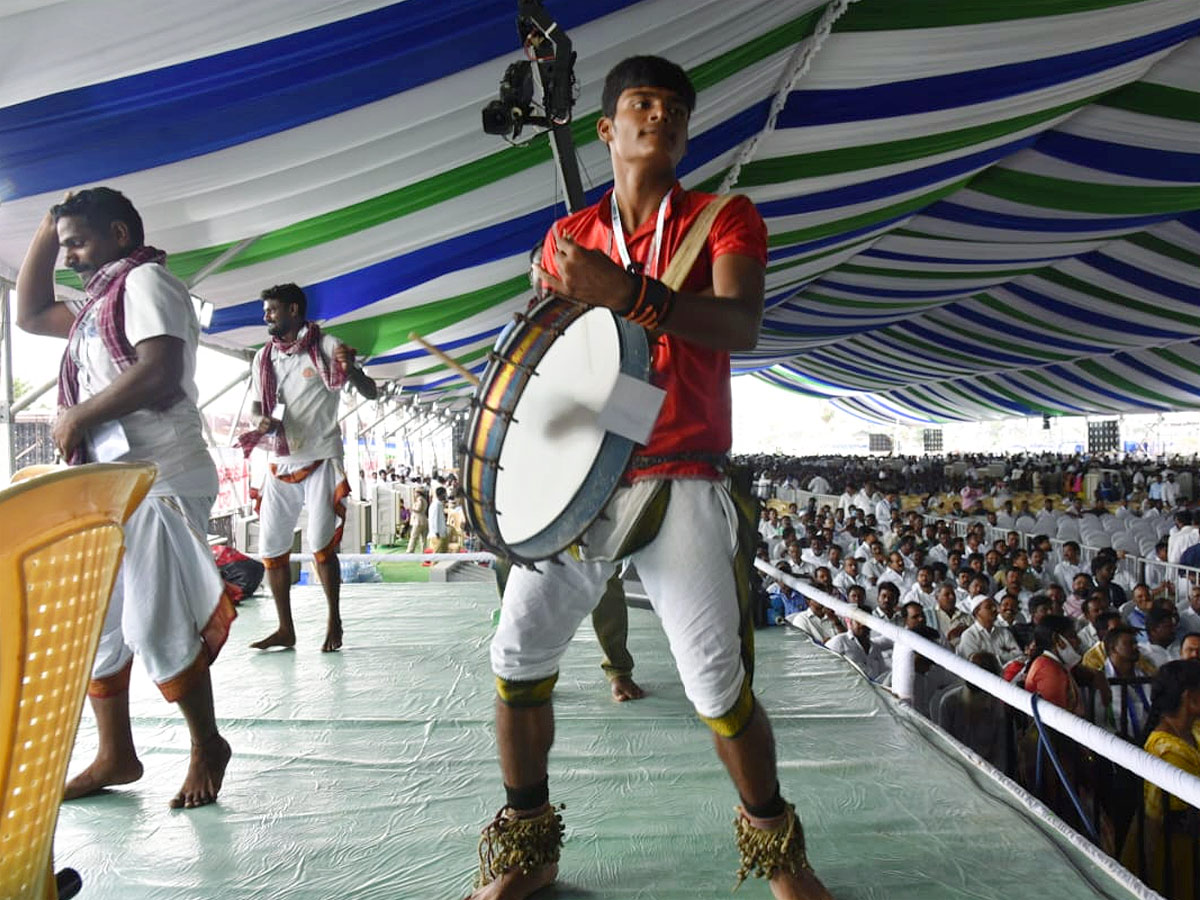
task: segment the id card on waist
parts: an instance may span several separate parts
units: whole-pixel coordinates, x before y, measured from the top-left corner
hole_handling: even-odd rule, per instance
[[[119,420],[114,419],[96,426],[89,430],[88,437],[91,451],[91,457],[97,462],[110,462],[118,460],[128,454],[130,447],[126,433]]]

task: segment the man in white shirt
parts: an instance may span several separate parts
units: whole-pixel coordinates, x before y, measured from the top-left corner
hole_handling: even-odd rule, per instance
[[[1075,575],[1082,571],[1086,571],[1080,564],[1080,545],[1074,541],[1068,541],[1062,546],[1063,560],[1056,566],[1054,574],[1055,579],[1067,592],[1071,591]]]
[[[804,573],[811,575],[817,568],[829,566],[829,560],[826,554],[824,540],[819,537],[812,537],[809,546],[803,552],[801,558]]]
[[[1176,638],[1179,621],[1179,615],[1173,610],[1153,608],[1146,617],[1146,634],[1147,640],[1139,645],[1142,656],[1158,668],[1180,658],[1180,648]]]
[[[845,594],[849,594],[850,588],[857,585],[866,589],[870,586],[868,580],[860,572],[859,560],[853,556],[847,556],[843,561],[843,568],[834,577],[834,585]]]
[[[833,611],[812,598],[808,598],[808,608],[802,612],[794,614],[788,618],[789,623],[805,633],[818,643],[823,644],[836,635],[844,631],[845,627]]]
[[[1188,597],[1188,605],[1179,611],[1180,619],[1180,633],[1184,635],[1195,632],[1200,632],[1200,585],[1191,585]]]
[[[998,603],[1005,595],[1010,594],[1017,597],[1023,614],[1027,617],[1029,616],[1029,601],[1033,595],[1031,591],[1022,588],[1022,574],[1020,570],[1015,568],[1010,568],[1004,572],[1004,579],[1003,586],[992,595]]]
[[[889,492],[886,496],[878,501],[874,506],[874,511],[877,522],[881,524],[887,522],[891,521],[894,509],[898,509],[897,500],[897,495],[893,492]]]
[[[1171,509],[1175,507],[1178,501],[1180,490],[1179,486],[1176,481],[1175,473],[1167,473],[1166,480],[1162,485],[1161,492],[1161,497],[1163,504],[1166,509]]]
[[[943,584],[936,590],[936,600],[933,610],[927,613],[927,622],[936,629],[949,647],[956,648],[964,631],[973,624],[972,617],[957,608],[957,600],[954,588],[948,584]]]
[[[1000,661],[1002,666],[1022,655],[1022,650],[1017,643],[1011,629],[997,625],[998,607],[995,600],[990,597],[986,597],[975,605],[973,613],[974,623],[964,631],[957,648],[957,654],[968,659],[977,652],[990,652]]]
[[[1179,565],[1184,550],[1200,542],[1200,529],[1193,522],[1192,513],[1186,509],[1179,509],[1173,514],[1176,528],[1168,539],[1167,556],[1168,563]]]
[[[833,636],[825,642],[826,648],[843,656],[865,673],[870,680],[875,681],[887,672],[889,667],[885,658],[884,647],[874,640],[871,629],[852,618],[846,618],[847,631]]]
[[[900,606],[899,601],[900,597],[898,588],[894,583],[888,582],[879,586],[876,598],[876,603],[873,614],[893,624],[899,625],[903,624],[900,612]]]
[[[337,415],[341,387],[348,383],[369,400],[377,395],[375,382],[354,365],[355,351],[331,336],[322,334],[318,323],[307,320],[307,299],[298,284],[284,284],[265,289],[261,295],[270,340],[256,353],[252,367],[255,401],[251,413],[259,417],[256,430],[240,437],[239,443],[248,454],[260,442],[271,448],[271,461],[261,493],[259,545],[280,623],[276,631],[250,646],[259,649],[294,647],[296,638],[290,598],[290,556],[295,526],[303,508],[307,510],[307,542],[327,600],[328,613],[323,652],[334,652],[342,647],[343,629],[340,613],[340,564],[337,558],[349,489],[343,469],[343,443]]]
[[[204,440],[194,375],[200,327],[187,287],[165,267],[165,254],[145,244],[142,219],[126,196],[100,186],[70,195],[46,214],[31,242],[17,280],[17,322],[26,332],[69,340],[59,377],[58,415],[51,434],[57,448],[71,464],[100,461],[145,461],[157,465],[157,481],[124,525],[125,549],[102,628],[88,692],[96,722],[99,746],[93,763],[66,783],[63,799],[70,800],[138,780],[143,774],[130,723],[128,686],[134,653],[168,702],[177,702],[188,726],[191,748],[187,775],[169,806],[191,808],[215,802],[231,753],[215,721],[210,670],[236,615],[203,536],[218,488],[217,474]],[[58,303],[55,294],[55,263],[61,245],[66,266],[82,276],[87,302]]]
[[[926,612],[927,622],[932,620],[933,612],[937,605],[934,581],[934,574],[932,568],[928,566],[922,566],[917,571],[916,580],[902,596],[902,603],[915,602],[919,603]]]
[[[837,509],[847,516],[850,508],[854,503],[854,498],[851,484],[847,484],[838,498],[837,505]]]
[[[825,495],[830,494],[832,489],[830,483],[822,475],[818,474],[811,479],[808,484],[807,489],[810,493]]]
[[[872,486],[870,482],[865,482],[863,485],[853,497],[852,504],[865,514],[874,511],[874,503],[871,490]]]

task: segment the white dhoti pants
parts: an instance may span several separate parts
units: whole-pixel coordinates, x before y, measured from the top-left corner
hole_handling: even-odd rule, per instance
[[[208,519],[214,497],[184,497],[153,495],[147,497],[125,524],[125,554],[114,587],[99,644],[89,693],[95,697],[109,696],[126,689],[132,655],[139,655],[148,673],[169,700],[175,701],[192,687],[194,676],[204,671],[222,647],[236,613],[226,593],[206,538]]]
[[[310,552],[319,557],[337,549],[345,517],[345,499],[349,490],[341,460],[326,459],[318,462],[307,475],[302,472],[314,463],[300,464],[276,463],[266,477],[262,493],[259,514],[260,519],[259,550],[265,561],[288,556],[292,547],[294,530],[302,510],[307,510],[306,541]]]
[[[741,615],[734,572],[734,555],[737,542],[737,516],[732,500],[722,483],[696,480],[681,480],[672,482],[669,503],[661,528],[649,544],[630,555],[666,634],[687,697],[701,716],[712,719],[726,714],[740,699],[746,674],[742,659]],[[507,581],[498,628],[491,645],[492,672],[505,681],[534,682],[556,675],[561,658],[581,621],[592,612],[620,561],[582,561],[563,555],[563,564],[539,563],[540,573],[515,566]]]

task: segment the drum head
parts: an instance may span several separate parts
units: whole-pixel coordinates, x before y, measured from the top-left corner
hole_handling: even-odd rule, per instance
[[[579,512],[588,516],[579,531],[564,540],[569,544],[600,511],[571,510],[603,454],[608,433],[597,423],[599,413],[608,399],[621,370],[622,350],[620,323],[608,309],[596,308],[583,314],[549,347],[522,393],[514,421],[508,427],[500,454],[495,499],[499,530],[504,543],[515,548],[547,532],[566,515],[568,530]],[[626,440],[625,460],[620,463],[623,469],[631,444]]]

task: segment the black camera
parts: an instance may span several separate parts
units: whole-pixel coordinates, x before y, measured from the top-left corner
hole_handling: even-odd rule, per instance
[[[491,101],[482,110],[483,129],[487,134],[504,135],[514,138],[519,134],[525,122],[533,117],[533,96],[534,90],[532,62],[525,60],[509,64],[500,82],[498,99]]]

